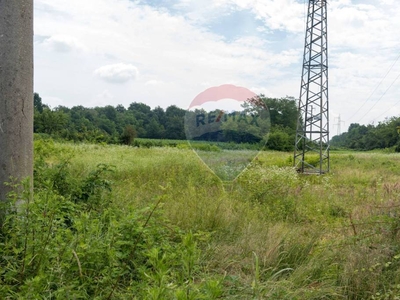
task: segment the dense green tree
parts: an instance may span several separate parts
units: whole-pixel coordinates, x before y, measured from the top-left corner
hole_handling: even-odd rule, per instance
[[[184,131],[184,121],[183,117],[175,116],[169,116],[166,123],[165,138],[169,139],[173,139],[182,140],[186,138]]]
[[[117,112],[115,108],[113,106],[109,105],[105,107],[101,110],[101,113],[105,115],[108,119],[114,122],[116,122],[117,118]]]
[[[165,136],[168,139],[185,139],[184,124],[184,119],[186,112],[186,111],[174,105],[167,107],[165,114],[166,117]]]
[[[254,108],[262,108],[269,111],[271,128],[266,147],[272,150],[280,150],[289,151],[293,150],[297,124],[298,112],[296,102],[293,97],[277,98],[269,98],[262,95],[249,100],[247,104]]]
[[[70,114],[70,108],[69,108],[65,106],[56,106],[58,107],[54,108],[54,111],[61,111],[67,114]]]
[[[348,131],[338,136],[334,136],[331,141],[331,145],[337,147],[341,147],[358,150],[368,150],[389,148],[399,146],[399,136],[397,132],[397,128],[400,124],[400,118],[396,117],[391,117],[375,126],[371,124],[367,125],[361,125],[357,123],[354,123],[349,126]]]
[[[97,126],[100,129],[104,131],[109,135],[111,136],[117,133],[116,128],[116,123],[109,119],[104,117],[101,117],[96,120]]]
[[[275,127],[274,131],[269,134],[268,139],[267,145],[268,149],[280,151],[289,151],[293,150],[293,139],[294,137],[292,133],[288,130],[284,128]]]
[[[61,106],[51,109],[41,102],[40,96],[36,93],[35,126],[35,132],[49,134],[53,136],[75,141],[87,141],[113,143],[129,143],[128,138],[134,128],[134,137],[160,139],[164,138],[181,140],[186,139],[185,124],[185,118],[191,118],[194,127],[196,123],[196,115],[201,114],[209,114],[202,110],[188,113],[175,105],[168,106],[165,110],[158,106],[152,110],[147,104],[133,102],[126,110],[123,105],[88,108],[81,106],[75,106],[71,108]],[[261,96],[259,100],[262,106],[250,103],[245,104],[244,116],[238,113],[236,123],[226,116],[226,121],[213,123],[215,133],[205,132],[200,134],[196,139],[214,141],[230,141],[240,143],[265,143],[267,132],[271,132],[270,143],[270,149],[287,150],[291,147],[289,141],[294,140],[294,135],[296,123],[296,106],[293,98],[284,98],[278,99]],[[265,114],[270,113],[270,118],[263,118],[263,121],[255,122],[252,114],[261,112]],[[209,113],[217,115],[221,114],[221,110]]]
[[[155,139],[160,139],[164,138],[165,134],[165,131],[164,126],[159,123],[156,118],[152,117],[148,125],[147,125],[145,129],[146,129],[146,135],[148,138]]]
[[[158,123],[164,127],[165,129],[167,117],[165,112],[164,109],[159,106],[158,106],[151,112],[153,112],[153,116],[157,119]]]
[[[39,95],[38,93],[34,93],[34,109],[38,111],[40,113],[42,113],[44,108],[47,107],[47,106],[42,103],[42,99]]]
[[[152,114],[150,106],[146,105],[146,104],[134,102],[135,103],[131,103],[128,109],[128,110],[132,112],[136,119],[141,121],[143,125],[147,124],[149,122],[149,118],[150,118]]]
[[[49,134],[55,134],[60,133],[64,129],[68,122],[69,116],[61,111],[52,111],[48,108],[45,108],[42,113],[34,115],[34,132],[39,132]]]
[[[120,104],[116,106],[115,110],[119,113],[124,113],[126,110],[124,106]]]

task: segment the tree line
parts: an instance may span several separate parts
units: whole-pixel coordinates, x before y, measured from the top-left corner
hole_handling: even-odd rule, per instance
[[[187,114],[187,111],[174,105],[169,106],[165,109],[158,107],[153,108],[143,103],[131,103],[126,109],[123,105],[88,108],[81,106],[75,106],[71,108],[60,106],[53,109],[43,103],[39,94],[34,93],[34,132],[48,135],[52,137],[77,142],[87,142],[117,144],[132,144],[134,138],[185,140],[188,133],[185,129],[185,120],[193,119],[191,124],[201,125],[208,122],[210,118],[214,121],[221,115],[219,111],[210,112],[198,111]],[[297,106],[294,97],[270,98],[260,95],[257,102],[248,102],[245,111],[250,112],[257,108],[264,107],[268,109],[270,126],[267,128],[261,124],[257,129],[251,119],[247,121],[234,123],[231,117],[225,115],[226,122],[221,124],[220,131],[204,134],[194,139],[206,141],[218,141],[240,143],[265,143],[266,137],[257,131],[269,132],[266,148],[273,150],[286,151],[292,151],[294,142],[297,122]],[[331,139],[331,146],[337,148],[344,148],[358,150],[367,150],[391,148],[400,153],[400,140],[399,135],[400,117],[392,117],[376,124],[363,125],[356,123],[350,125],[348,131]]]
[[[348,131],[332,138],[331,143],[332,146],[357,150],[368,150],[392,148],[397,152],[400,152],[400,140],[399,135],[400,117],[391,117],[382,122],[380,122],[376,125],[371,124],[367,125],[361,125],[357,123],[354,123],[349,126]]]
[[[183,119],[186,111],[174,105],[170,106],[165,110],[159,107],[152,109],[147,105],[142,103],[131,103],[127,109],[121,105],[114,106],[108,105],[104,107],[87,108],[82,106],[75,106],[71,108],[60,106],[52,109],[47,105],[42,103],[42,100],[38,93],[34,93],[34,133],[40,133],[47,134],[51,136],[72,141],[81,141],[114,143],[114,144],[127,142],[125,136],[130,135],[138,137],[157,139],[185,139]]]
[[[185,118],[196,118],[196,113],[191,114],[175,105],[168,106],[165,110],[159,106],[153,109],[144,103],[131,103],[126,109],[123,105],[88,108],[81,106],[75,106],[71,108],[60,106],[52,108],[43,103],[39,93],[34,93],[34,132],[48,135],[52,137],[77,142],[87,141],[88,142],[118,144],[131,144],[134,138],[185,140],[187,132],[185,132]],[[268,98],[262,95],[258,98],[268,108],[270,127],[257,121],[258,131],[262,130],[270,132],[267,145],[268,149],[288,151],[292,150],[296,127],[297,117],[297,109],[295,99],[291,97],[281,98]],[[251,136],[242,132],[255,132],[254,118],[233,124],[231,118],[220,128],[223,132],[225,142],[246,143],[264,143],[266,138],[259,133]],[[197,138],[198,140],[213,141],[220,141],[221,135],[207,135]],[[248,103],[246,111],[250,112],[255,109],[260,107],[260,103]],[[197,112],[197,121],[204,122],[201,113]],[[214,120],[220,112],[215,111],[209,114],[215,113]]]

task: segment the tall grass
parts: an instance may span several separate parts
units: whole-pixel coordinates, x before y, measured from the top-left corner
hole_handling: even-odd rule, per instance
[[[30,218],[26,214],[17,217],[6,231],[22,252],[12,254],[11,239],[3,251],[2,269],[10,270],[0,274],[3,285],[0,294],[3,298],[13,298],[31,293],[45,292],[54,298],[70,295],[103,299],[270,299],[397,299],[400,292],[400,216],[399,155],[393,154],[348,152],[332,154],[332,172],[324,176],[301,176],[292,169],[292,153],[261,152],[242,174],[228,187],[199,160],[194,151],[170,147],[145,149],[121,146],[54,144],[37,145],[37,155],[42,155],[36,169],[43,180],[42,190],[35,195],[35,206],[29,206]],[[54,210],[54,223],[37,219],[45,208]],[[34,228],[42,226],[41,238],[32,240],[32,233],[26,223],[29,218]],[[31,271],[20,277],[23,263]],[[70,229],[64,228],[66,221],[74,224]],[[27,229],[30,233],[27,244],[24,239]],[[60,167],[65,158],[68,163]],[[53,182],[59,182],[55,188]]]

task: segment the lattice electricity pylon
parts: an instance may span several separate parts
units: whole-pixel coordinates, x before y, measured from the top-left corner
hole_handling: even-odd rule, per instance
[[[299,104],[298,108],[299,112],[296,136],[294,156],[294,165],[300,173],[322,174],[329,171],[329,128],[328,83],[328,55],[327,32],[327,5],[326,0],[309,0],[305,41],[305,45]]]

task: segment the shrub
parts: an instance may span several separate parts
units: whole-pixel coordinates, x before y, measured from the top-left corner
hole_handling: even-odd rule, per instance
[[[238,178],[238,182],[244,191],[249,194],[249,198],[264,205],[270,218],[274,220],[292,218],[290,219],[296,218],[296,205],[295,200],[291,195],[291,190],[299,184],[298,175],[293,168],[285,167],[275,167],[267,168],[259,166],[249,168],[249,169]]]
[[[122,143],[126,145],[130,145],[135,141],[133,140],[137,137],[137,133],[133,126],[129,125],[127,125],[124,130],[120,138]]]
[[[199,263],[200,251],[196,243],[197,238],[203,239],[201,234],[185,233],[165,220],[159,211],[163,196],[159,197],[152,205],[139,209],[129,205],[122,209],[112,202],[112,183],[104,177],[113,169],[104,164],[100,164],[81,178],[75,178],[70,162],[73,153],[55,147],[53,142],[37,141],[35,145],[35,194],[32,202],[29,187],[25,188],[21,194],[10,193],[8,202],[4,203],[0,209],[8,212],[0,229],[0,299],[174,299],[218,299],[222,293],[222,280],[211,276],[206,279],[202,278],[203,269]]]

